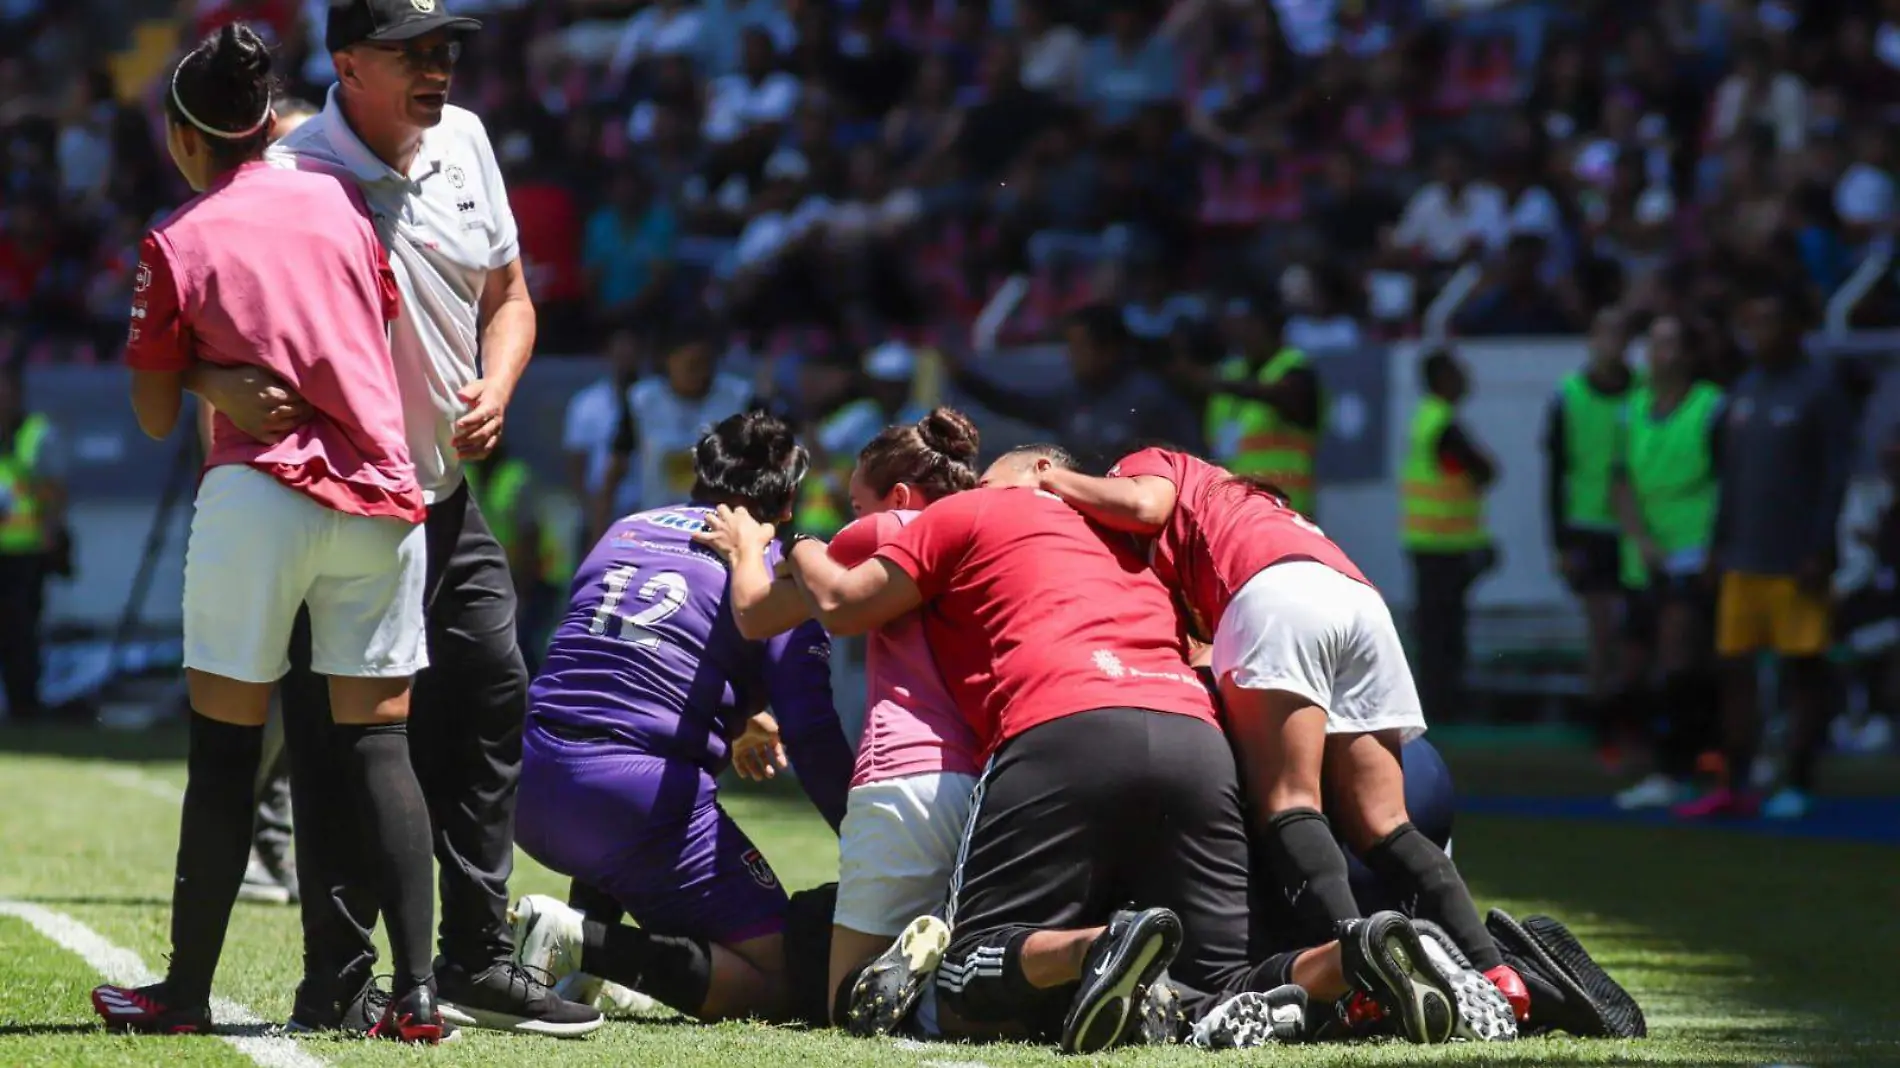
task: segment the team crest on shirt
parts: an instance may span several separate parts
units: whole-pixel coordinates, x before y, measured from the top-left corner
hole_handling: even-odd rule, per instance
[[[780,886],[775,874],[759,850],[753,848],[742,854],[741,859],[753,880],[765,889],[774,889]]]
[[[142,263],[138,265],[135,277],[135,292],[143,293],[151,287],[152,281],[152,275],[149,266]]]
[[[464,187],[466,182],[466,172],[458,165],[451,164],[445,170],[445,177],[453,188],[460,189]],[[428,3],[433,8],[433,0],[412,0],[412,3]]]
[[[424,14],[433,14],[437,8],[436,0],[410,0],[411,6],[418,12]]]

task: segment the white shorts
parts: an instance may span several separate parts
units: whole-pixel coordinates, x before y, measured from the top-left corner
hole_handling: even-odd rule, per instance
[[[895,937],[916,917],[937,912],[943,906],[970,810],[977,777],[965,774],[940,771],[864,784],[849,790],[846,814],[840,830],[840,871],[834,924],[864,933]]]
[[[344,677],[407,677],[427,666],[424,632],[425,539],[422,526],[395,519],[358,516],[332,510],[252,466],[222,465],[207,472],[199,488],[187,547],[184,588],[184,666],[244,682],[272,683],[287,673],[290,636],[299,605],[309,604],[313,641],[312,668],[319,674]]]
[[[1406,741],[1424,732],[1425,723],[1417,690],[1390,611],[1377,590],[1313,561],[1289,561],[1262,569],[1235,594],[1218,625],[1212,649],[1212,667],[1217,677],[1247,689],[1275,690],[1297,694],[1326,710],[1329,735],[1399,730]]]

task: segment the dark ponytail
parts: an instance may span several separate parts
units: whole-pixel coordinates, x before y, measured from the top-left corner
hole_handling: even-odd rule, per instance
[[[269,142],[272,130],[271,107],[276,88],[271,52],[265,42],[248,26],[234,21],[203,41],[177,64],[165,102],[172,121],[198,131],[216,170],[221,172],[258,157]]]
[[[975,487],[978,477],[974,464],[979,454],[979,432],[966,416],[952,408],[938,407],[916,423],[887,427],[861,451],[858,458],[860,477],[866,486],[880,498],[901,482],[916,487],[929,502]]]
[[[809,456],[787,424],[766,412],[752,411],[729,416],[701,438],[695,448],[695,484],[691,492],[693,503],[743,505],[761,522],[775,522],[789,510],[809,467]]]

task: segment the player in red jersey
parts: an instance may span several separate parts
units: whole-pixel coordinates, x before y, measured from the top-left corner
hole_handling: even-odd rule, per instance
[[[1337,545],[1268,488],[1182,452],[1150,447],[1127,456],[1104,478],[1086,476],[1046,456],[1017,471],[1015,476],[1061,498],[1102,525],[1152,539],[1154,568],[1166,583],[1182,592],[1197,629],[1212,641],[1212,665],[1240,757],[1258,846],[1310,941],[1323,938],[1336,922],[1361,915],[1350,887],[1347,862],[1321,805],[1324,780],[1345,840],[1377,875],[1416,903],[1418,914],[1439,924],[1498,990],[1464,989],[1468,1022],[1488,1024],[1499,991],[1519,1020],[1528,1015],[1529,997],[1517,973],[1504,963],[1451,859],[1413,826],[1405,805],[1399,746],[1425,729],[1421,705],[1391,614],[1378,592]]]

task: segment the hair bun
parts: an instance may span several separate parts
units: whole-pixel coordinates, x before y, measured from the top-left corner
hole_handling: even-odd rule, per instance
[[[740,423],[734,451],[741,463],[758,469],[783,467],[796,445],[796,440],[789,426],[768,412],[755,410],[744,414]]]
[[[269,46],[248,24],[235,21],[226,24],[219,33],[211,54],[213,68],[241,79],[263,80],[271,74],[273,60]]]
[[[938,407],[927,414],[916,424],[919,437],[927,447],[957,463],[974,464],[979,454],[980,435],[976,427],[962,412],[946,407]]]

